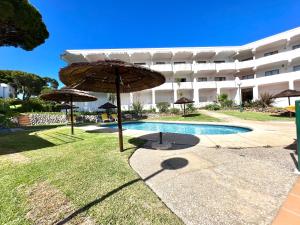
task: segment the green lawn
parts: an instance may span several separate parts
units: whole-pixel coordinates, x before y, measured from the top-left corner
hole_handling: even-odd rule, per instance
[[[241,119],[249,120],[264,121],[294,121],[295,119],[294,117],[290,118],[286,116],[275,115],[269,114],[271,113],[253,112],[244,111],[242,112],[230,110],[226,111],[220,111],[223,113],[228,115],[237,117]]]
[[[217,118],[212,117],[204,114],[196,113],[195,114],[191,114],[187,115],[184,117],[182,115],[166,116],[161,116],[157,118],[151,118],[150,120],[170,121],[184,121],[193,122],[191,121],[200,122],[220,122],[221,120]]]
[[[71,222],[80,216],[89,216],[99,224],[183,224],[159,199],[144,183],[128,164],[128,159],[142,141],[125,138],[125,152],[119,153],[117,136],[113,134],[93,133],[86,133],[79,129],[75,130],[76,135],[71,137],[69,128],[62,127],[47,130],[35,131],[27,131],[4,135],[0,135],[0,220],[0,224],[34,224],[26,215],[32,207],[29,202],[28,191],[38,184],[46,182],[54,187],[74,205],[77,212],[70,217]],[[19,153],[28,160],[22,163],[13,161],[8,157],[10,153]],[[59,214],[59,220],[54,222],[65,219],[70,215]],[[49,206],[45,205],[42,211],[47,210]]]

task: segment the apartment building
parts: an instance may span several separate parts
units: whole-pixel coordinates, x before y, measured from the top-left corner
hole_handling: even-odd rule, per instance
[[[9,85],[4,83],[0,83],[0,98],[7,98],[14,97],[15,93],[15,92],[14,88]]]
[[[166,78],[166,82],[160,86],[144,91],[125,94],[121,95],[122,109],[129,109],[134,101],[138,101],[142,103],[145,108],[155,107],[158,102],[167,102],[172,103],[176,101],[179,97],[183,96],[194,100],[196,106],[200,107],[215,102],[219,94],[223,93],[227,93],[230,99],[234,100],[238,104],[242,101],[250,101],[259,99],[260,95],[264,93],[276,94],[286,89],[293,89],[300,90],[300,27],[272,36],[241,46],[211,47],[190,47],[156,48],[114,49],[66,50],[61,56],[64,61],[69,64],[76,62],[92,62],[107,59],[117,59],[129,62],[161,72]],[[82,110],[91,111],[97,110],[99,105],[107,101],[107,93],[92,93],[100,99],[95,102],[77,104]],[[285,106],[288,104],[287,99],[276,99],[276,106]],[[295,99],[296,98],[292,98],[292,103]]]

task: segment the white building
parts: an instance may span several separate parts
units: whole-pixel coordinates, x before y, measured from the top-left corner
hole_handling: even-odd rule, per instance
[[[261,93],[267,92],[271,94],[275,94],[286,89],[293,89],[300,90],[300,27],[269,37],[241,46],[219,47],[187,47],[165,48],[109,49],[81,50],[66,50],[62,55],[62,59],[69,64],[76,62],[92,62],[105,59],[118,59],[146,67],[161,72],[166,78],[166,83],[158,87],[148,90],[127,94],[123,94],[121,100],[123,109],[128,109],[134,101],[139,101],[144,104],[145,108],[155,107],[156,103],[161,102],[168,102],[172,103],[181,96],[187,97],[194,100],[196,105],[200,107],[216,101],[217,95],[223,93],[227,93],[231,99],[239,104],[241,96],[243,101],[255,100],[259,98]],[[87,110],[91,111],[96,110],[99,105],[107,101],[107,94],[92,93],[99,97],[99,101],[95,102],[79,104],[83,110]],[[285,106],[288,104],[286,99],[276,99],[276,106]]]
[[[0,98],[7,98],[14,97],[14,92],[15,94],[14,88],[9,85],[4,83],[0,83]]]

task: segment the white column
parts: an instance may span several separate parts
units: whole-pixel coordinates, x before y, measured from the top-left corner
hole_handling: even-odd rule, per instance
[[[240,96],[241,92],[240,94],[240,88],[237,88],[236,90],[236,94],[234,100],[237,105],[239,105],[241,101],[240,97],[241,95]]]
[[[174,89],[174,100],[173,98],[174,102],[177,101],[177,89],[178,88]]]
[[[133,93],[130,93],[130,106],[129,104],[128,109],[130,109],[132,107],[133,103]]]
[[[200,104],[199,103],[199,89],[195,87],[194,86],[193,93],[193,100],[196,105]]]
[[[259,99],[258,86],[256,83],[255,86],[253,88],[253,101],[255,101]]]
[[[155,91],[156,90],[152,89],[152,107],[155,108],[156,107],[155,100],[156,102],[155,97]]]
[[[295,89],[294,84],[294,80],[289,80],[289,89],[294,90]]]

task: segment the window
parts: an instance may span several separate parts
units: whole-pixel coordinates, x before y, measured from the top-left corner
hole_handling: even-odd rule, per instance
[[[275,69],[273,70],[267,71],[265,72],[265,76],[269,76],[279,74],[279,69]]]
[[[174,64],[185,64],[187,62],[183,61],[176,61],[178,62],[174,62]]]
[[[206,63],[206,61],[197,61],[198,64],[202,64]]]
[[[165,64],[167,63],[160,61],[159,61],[154,63],[158,65]]]
[[[293,67],[293,71],[300,71],[300,65],[297,65]]]
[[[182,82],[187,82],[186,78],[179,78],[179,81]]]
[[[198,80],[198,82],[206,82],[207,81],[207,77],[199,77]]]
[[[134,63],[134,65],[146,65],[146,63],[144,62],[137,62],[139,63]]]
[[[278,50],[274,51],[273,51],[265,53],[264,56],[268,56],[273,55],[278,53]]]
[[[215,81],[225,81],[226,79],[226,77],[215,77]]]
[[[252,74],[250,75],[246,75],[242,76],[242,80],[251,79],[255,78],[254,77],[254,75]]]
[[[225,61],[223,60],[218,60],[214,61],[214,63],[225,63]]]
[[[300,48],[300,44],[296,44],[298,45],[295,45],[291,48],[294,50]]]

